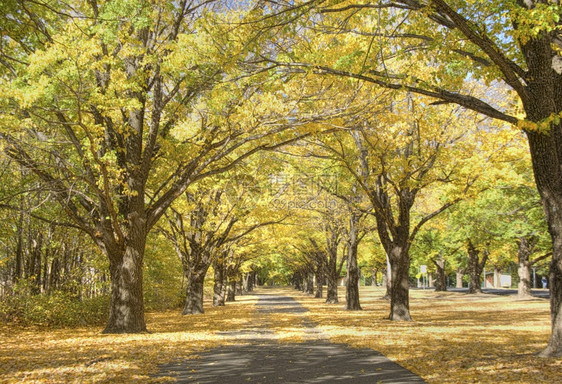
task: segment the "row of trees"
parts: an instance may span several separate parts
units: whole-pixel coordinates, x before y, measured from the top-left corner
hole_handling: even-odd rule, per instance
[[[106,332],[144,332],[143,263],[149,233],[158,226],[173,239],[176,228],[178,254],[190,250],[184,270],[192,283],[200,278],[191,267],[210,265],[209,252],[219,261],[226,257],[225,245],[235,243],[233,216],[201,232],[224,194],[216,183],[258,152],[278,150],[292,143],[292,155],[321,160],[343,180],[349,181],[341,192],[322,185],[322,191],[348,206],[342,223],[318,226],[331,235],[321,239],[309,235],[299,247],[307,257],[325,241],[326,264],[333,270],[336,243],[345,241],[349,274],[354,275],[362,214],[371,218],[390,265],[391,319],[409,321],[408,288],[411,249],[422,228],[438,219],[468,194],[491,189],[497,175],[485,176],[480,169],[496,160],[494,153],[514,142],[502,124],[517,125],[527,137],[535,178],[552,241],[551,286],[552,335],[544,356],[560,355],[562,348],[562,178],[558,154],[562,128],[560,4],[552,0],[520,1],[419,0],[357,2],[337,0],[284,1],[233,4],[228,1],[127,1],[5,2],[1,6],[3,36],[0,49],[0,143],[8,159],[33,176],[51,201],[57,201],[62,223],[86,234],[104,255],[109,265],[111,304]],[[465,235],[471,255],[491,253],[492,241],[485,240],[487,230]],[[540,242],[538,237],[518,229],[521,253]],[[208,192],[211,199],[195,194],[196,187]],[[178,201],[187,194],[185,212]],[[194,228],[181,230],[187,221]],[[196,297],[199,288],[189,284]]]
[[[318,231],[326,233],[323,248],[306,233],[309,245],[300,249],[305,261],[296,266],[298,277],[317,275],[316,281],[322,281],[319,271],[324,270],[330,276],[339,276],[345,257],[336,269],[336,257],[330,266],[328,255],[336,255],[341,233],[344,254],[353,249],[364,235],[358,236],[353,229],[358,227],[371,234],[375,227],[382,246],[378,251],[378,260],[363,261],[364,267],[385,269],[392,319],[410,320],[407,291],[415,268],[410,265],[413,255],[416,266],[427,264],[436,266],[438,288],[446,289],[445,271],[454,265],[461,278],[465,271],[470,274],[470,292],[480,291],[482,269],[490,256],[497,271],[516,261],[520,264],[520,296],[530,295],[530,266],[550,256],[545,222],[537,193],[533,188],[528,169],[530,162],[520,134],[507,128],[491,126],[486,119],[477,124],[456,110],[433,108],[434,114],[416,114],[412,95],[406,95],[405,108],[401,109],[397,100],[388,101],[391,109],[368,114],[377,124],[363,122],[365,108],[360,107],[351,121],[345,125],[349,129],[310,141],[307,155],[315,159],[315,167],[308,167],[308,172],[323,173],[318,168],[318,162],[323,160],[332,172],[340,172],[336,190],[320,185],[322,191],[335,200],[327,211],[318,211]],[[353,297],[358,276],[355,271],[357,263],[354,250],[348,257],[348,296]],[[501,138],[492,145],[483,145],[482,137],[494,131]],[[405,137],[396,136],[396,126],[402,124],[414,127]],[[390,256],[392,249],[405,249],[394,262]],[[399,284],[405,288],[400,298],[391,282]],[[328,302],[332,302],[330,288],[332,279],[328,279]],[[543,252],[539,258],[530,259],[537,252]],[[300,199],[312,199],[317,197],[301,195]],[[348,308],[356,308],[360,305],[348,303]],[[306,172],[301,165],[296,172]],[[513,259],[517,253],[520,260]]]

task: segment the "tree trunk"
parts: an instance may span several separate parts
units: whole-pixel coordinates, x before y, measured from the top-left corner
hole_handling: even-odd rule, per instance
[[[339,302],[338,299],[337,280],[337,268],[335,258],[330,258],[328,265],[328,270],[326,271],[327,285],[327,297],[326,302],[331,304],[335,304]]]
[[[309,294],[314,294],[314,277],[313,273],[308,273],[307,272],[306,277],[307,275],[305,283],[306,285],[306,293]]]
[[[49,278],[49,292],[51,292],[59,288],[60,284],[60,269],[61,271],[60,262],[58,258],[59,257],[55,257],[52,262],[51,265],[51,272]]]
[[[227,274],[225,273],[224,277],[223,277],[221,289],[220,294],[220,300],[219,302],[222,307],[223,305],[224,307],[227,296],[228,284]]]
[[[31,259],[30,274],[33,279],[32,284],[32,288],[31,290],[32,294],[40,294],[42,285],[41,281],[42,275],[42,256],[43,238],[42,234],[38,234],[35,240],[33,240],[33,244],[31,254]]]
[[[464,269],[458,268],[457,267],[456,276],[456,288],[463,288],[463,283]]]
[[[361,310],[359,298],[359,284],[360,276],[357,261],[357,251],[358,245],[357,226],[358,220],[356,216],[352,214],[350,221],[350,234],[347,258],[347,274],[346,297],[346,310]]]
[[[136,241],[132,240],[127,245],[121,255],[114,253],[109,254],[110,264],[111,292],[109,318],[103,333],[131,333],[146,332],[146,327],[144,316],[143,291],[142,287],[143,277],[143,259],[146,237],[141,235],[136,238]]]
[[[230,281],[229,280],[227,287],[227,296],[226,301],[229,302],[233,302],[235,301],[236,293],[236,281],[234,280]]]
[[[15,257],[16,255],[15,265],[15,269],[13,277],[13,282],[14,284],[22,277],[23,273],[24,260],[23,247],[23,224],[24,220],[23,199],[23,194],[20,200],[20,208],[21,210],[18,217],[18,227],[16,228],[17,232],[17,241],[16,250]]]
[[[373,269],[372,272],[371,286],[377,286],[377,279],[378,271],[377,269]]]
[[[204,312],[203,304],[204,296],[204,282],[206,271],[193,271],[187,275],[186,302],[181,315],[188,315],[203,314]]]
[[[300,291],[301,289],[302,291],[302,283],[300,273],[296,273],[293,278],[294,286],[295,289]]]
[[[391,296],[391,291],[392,285],[390,275],[391,277],[390,268],[390,263],[387,263],[387,268],[383,271],[382,284],[384,288],[385,286],[385,294],[382,299],[389,300]]]
[[[541,352],[540,356],[547,357],[557,357],[562,356],[562,175],[560,175],[559,153],[562,152],[562,127],[560,125],[551,127],[553,131],[548,135],[543,135],[536,133],[528,133],[537,187],[542,199],[546,214],[549,232],[552,239],[552,256],[549,274],[550,304],[552,333],[546,349]],[[549,169],[556,166],[556,169]],[[550,138],[555,136],[555,140]]]
[[[240,279],[236,281],[236,294],[237,296],[241,296],[245,294],[244,290],[243,289],[243,281],[241,277]]]
[[[322,298],[323,296],[324,271],[324,267],[323,267],[322,263],[318,263],[316,269],[315,275],[316,285],[315,298]]]
[[[528,120],[537,123],[547,120],[551,122],[547,133],[539,129],[526,131],[529,142],[531,157],[536,184],[545,210],[548,227],[552,240],[552,256],[549,273],[550,281],[550,301],[552,333],[547,347],[540,356],[562,356],[562,159],[560,155],[562,151],[562,123],[559,118],[562,107],[562,76],[554,69],[553,60],[557,55],[553,47],[556,36],[542,34],[520,45],[525,57],[529,71],[532,75],[531,80],[525,88],[527,93],[526,98],[522,98],[524,108]],[[555,120],[551,116],[555,116],[559,119]]]
[[[447,289],[447,277],[445,271],[445,260],[442,258],[438,258],[437,260],[433,260],[433,264],[434,263],[436,267],[436,271],[435,290],[438,291],[446,291]]]
[[[409,290],[410,284],[409,277],[410,259],[408,253],[404,251],[404,248],[393,244],[389,257],[391,266],[391,279],[392,283],[391,294],[391,309],[389,317],[390,320],[399,321],[412,321],[409,310]]]
[[[213,306],[224,306],[226,297],[225,296],[225,289],[224,285],[226,284],[226,268],[224,264],[217,261],[214,265],[214,276],[213,299]]]
[[[531,266],[529,258],[531,253],[532,248],[530,243],[527,238],[521,237],[518,241],[518,274],[519,278],[518,289],[518,296],[521,298],[527,298],[531,297]]]
[[[469,267],[468,265],[470,282],[469,289],[468,293],[473,294],[478,293],[482,293],[481,284],[481,275],[483,271],[484,266],[487,260],[488,256],[486,251],[484,255],[480,261],[479,256],[480,251],[476,249],[469,239],[468,245]]]
[[[246,286],[246,290],[247,292],[251,292],[254,290],[255,272],[253,271],[249,273],[248,274],[247,282]]]
[[[249,273],[245,273],[242,278],[242,288],[241,288],[243,292],[249,292],[249,285],[250,275]]]

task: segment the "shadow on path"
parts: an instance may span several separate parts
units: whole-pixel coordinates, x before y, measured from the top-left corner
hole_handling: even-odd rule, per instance
[[[223,346],[203,353],[196,359],[161,366],[161,373],[157,376],[170,376],[176,378],[179,383],[226,383],[230,384],[255,383],[385,383],[425,383],[421,378],[371,349],[354,349],[342,344],[335,344],[321,338],[315,337],[303,343],[283,344],[276,342],[273,330],[267,328],[266,324],[251,324],[254,328],[225,333],[236,337],[245,336],[244,341],[250,344]],[[291,297],[268,295],[258,295],[257,312],[267,314],[304,313],[308,310]],[[304,321],[305,326],[313,330],[315,325],[312,321]],[[321,334],[318,330],[314,330],[316,335]]]

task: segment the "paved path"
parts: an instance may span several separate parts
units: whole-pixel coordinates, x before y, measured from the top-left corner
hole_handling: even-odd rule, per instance
[[[258,312],[264,315],[259,322],[239,331],[226,332],[223,334],[243,340],[245,344],[224,346],[202,353],[195,359],[162,366],[161,376],[176,377],[179,383],[226,383],[230,384],[255,383],[269,384],[274,383],[356,383],[362,384],[391,383],[425,383],[421,378],[375,351],[367,349],[353,349],[344,345],[329,342],[316,327],[314,323],[302,317],[306,342],[289,344],[277,342],[274,331],[268,327],[268,315],[295,314],[303,314],[308,310],[290,297],[260,294],[258,298]]]

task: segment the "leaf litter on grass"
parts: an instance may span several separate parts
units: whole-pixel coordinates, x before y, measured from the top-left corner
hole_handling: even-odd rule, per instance
[[[535,354],[546,346],[550,333],[550,316],[548,300],[538,299],[522,301],[510,296],[476,295],[449,292],[439,293],[432,291],[412,291],[409,303],[414,322],[393,322],[386,319],[389,309],[389,302],[381,298],[383,292],[374,287],[361,287],[361,297],[362,311],[345,311],[343,304],[331,305],[295,291],[291,293],[309,310],[308,315],[333,342],[344,343],[356,348],[370,348],[378,351],[424,378],[428,383],[545,383],[562,382],[562,359],[544,359]]]
[[[94,327],[50,329],[34,327],[27,328],[15,327],[4,324],[0,326],[0,383],[140,383],[168,381],[172,378],[156,378],[149,376],[157,371],[159,365],[170,361],[194,358],[201,351],[233,342],[224,332],[237,329],[251,322],[255,313],[254,305],[256,301],[255,296],[241,296],[238,302],[230,303],[225,307],[208,307],[204,315],[182,316],[179,310],[175,311],[155,312],[146,314],[147,327],[151,333],[116,335],[101,334],[101,329]]]

